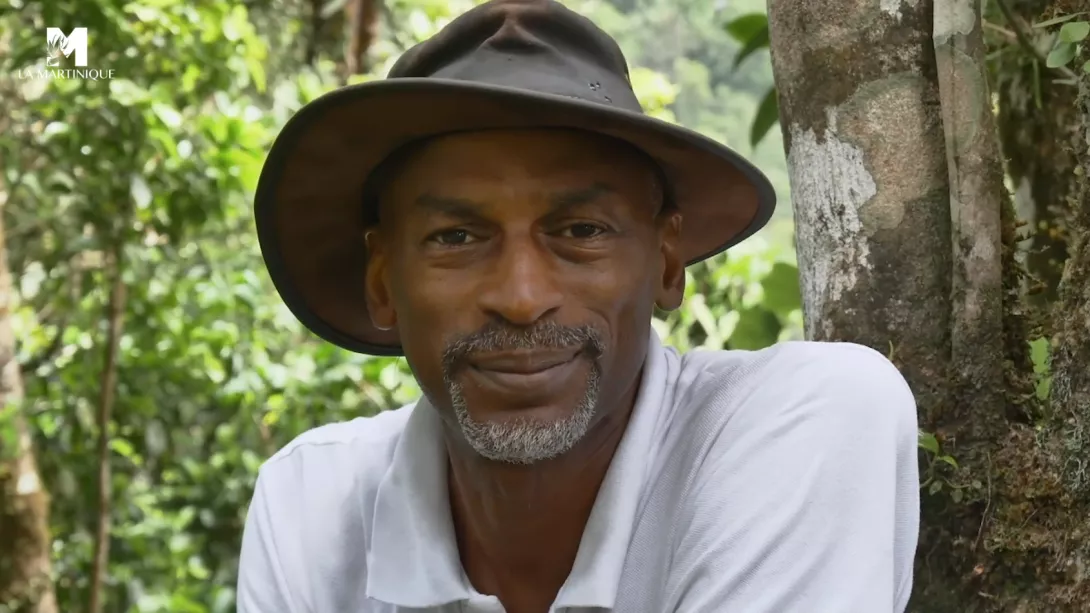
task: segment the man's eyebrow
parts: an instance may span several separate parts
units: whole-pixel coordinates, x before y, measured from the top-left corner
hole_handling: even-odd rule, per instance
[[[555,195],[551,198],[553,212],[558,212],[589,203],[606,195],[615,193],[615,190],[607,184],[598,182],[586,188],[562,192]]]
[[[429,193],[424,193],[417,197],[414,203],[421,208],[454,217],[480,217],[480,204],[463,198],[441,196]]]
[[[477,202],[463,198],[443,196],[431,193],[423,193],[415,199],[415,204],[422,209],[454,217],[469,218],[477,218],[481,216],[480,210],[482,205]],[[605,195],[615,193],[614,189],[605,183],[596,183],[588,187],[556,193],[550,198],[551,214],[559,213],[581,205],[587,204]]]

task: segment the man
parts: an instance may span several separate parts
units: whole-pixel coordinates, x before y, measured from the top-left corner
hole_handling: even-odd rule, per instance
[[[263,465],[248,516],[239,567],[238,610],[243,613],[390,613],[404,611],[691,613],[901,613],[909,596],[919,517],[915,405],[905,381],[882,355],[855,344],[793,342],[760,351],[701,351],[683,355],[662,345],[649,326],[654,308],[677,309],[682,302],[686,266],[720,252],[759,230],[773,211],[773,192],[762,174],[727,148],[690,131],[645,117],[630,88],[625,61],[615,42],[584,18],[550,0],[495,0],[470,11],[401,58],[386,80],[340,89],[306,106],[290,121],[271,151],[255,200],[262,251],[278,291],[299,319],[318,335],[346,349],[374,355],[404,355],[424,393],[418,403],[369,418],[319,427],[300,436]]]

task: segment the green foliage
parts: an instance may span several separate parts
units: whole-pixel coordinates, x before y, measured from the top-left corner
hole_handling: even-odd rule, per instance
[[[1035,392],[1038,400],[1045,401],[1049,398],[1052,378],[1051,373],[1051,339],[1041,337],[1030,342],[1030,353],[1033,366],[1035,382]]]
[[[341,40],[333,21],[312,64],[301,60],[310,16],[295,5],[268,0],[241,3],[91,0],[18,1],[18,14],[0,13],[0,116],[8,129],[0,134],[0,164],[9,257],[21,301],[13,314],[26,390],[22,411],[33,427],[39,463],[53,500],[54,567],[60,611],[86,609],[97,508],[96,412],[102,385],[113,252],[123,254],[122,277],[127,290],[117,369],[116,401],[108,428],[112,533],[105,605],[106,612],[232,612],[239,537],[257,470],[264,459],[303,431],[321,424],[368,415],[412,401],[420,392],[404,360],[355,355],[318,341],[298,324],[275,294],[260,258],[250,209],[260,165],[277,131],[298,107],[335,86]],[[753,349],[802,336],[798,279],[789,235],[781,222],[730,252],[689,270],[686,307],[654,321],[662,336],[681,347]],[[770,78],[751,88],[745,70],[718,84],[733,66],[718,50],[728,40],[708,2],[691,3],[682,22],[695,24],[692,57],[659,67],[640,45],[680,19],[678,3],[660,1],[647,11],[619,10],[625,3],[587,0],[568,3],[599,17],[633,57],[632,83],[651,114],[714,134],[720,120],[740,124],[717,106],[724,97],[744,114],[754,112]],[[430,34],[477,0],[398,0],[386,3],[391,21],[371,50],[375,69],[358,80],[380,77],[406,46]],[[79,24],[89,29],[89,68],[113,70],[113,80],[35,80],[12,76],[45,61],[45,25]],[[0,436],[14,413],[0,410]],[[325,12],[334,21],[338,8],[330,1]]]
[[[788,249],[771,245],[757,237],[733,249],[728,256],[719,256],[688,268],[684,309],[661,315],[653,322],[658,333],[669,343],[682,350],[697,348],[716,349],[758,349],[783,340],[802,339],[802,318],[797,269],[793,261],[793,253]]]
[[[1090,34],[1090,21],[1072,21],[1075,17],[1086,13],[1077,13],[1062,16],[1035,24],[1035,28],[1047,28],[1061,24],[1051,51],[1047,54],[1046,65],[1050,68],[1060,68],[1068,65],[1077,57],[1083,54],[1083,42]],[[1083,72],[1090,73],[1090,60],[1082,65]]]
[[[734,60],[736,68],[747,58],[757,51],[770,48],[770,39],[767,15],[763,13],[750,13],[739,17],[726,24],[725,30],[743,46]],[[756,147],[779,120],[779,113],[777,92],[773,85],[763,97],[751,125],[750,136],[750,145]]]

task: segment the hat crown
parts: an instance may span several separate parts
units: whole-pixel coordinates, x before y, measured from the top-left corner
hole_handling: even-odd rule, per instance
[[[642,109],[632,89],[626,60],[617,42],[591,21],[553,0],[491,0],[468,11],[455,19],[434,36],[406,51],[393,67],[386,78],[429,78],[459,80],[502,86],[568,97],[637,112]]]

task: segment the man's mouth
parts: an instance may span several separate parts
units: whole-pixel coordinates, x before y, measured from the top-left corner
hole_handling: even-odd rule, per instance
[[[578,363],[577,359],[581,354],[579,347],[560,350],[526,350],[474,355],[467,360],[471,376],[477,379],[486,387],[502,392],[539,390],[547,385],[562,382]]]
[[[524,350],[505,352],[498,352],[471,356],[467,361],[470,366],[478,370],[508,374],[529,375],[547,371],[572,361],[581,353],[579,347],[560,350]]]

